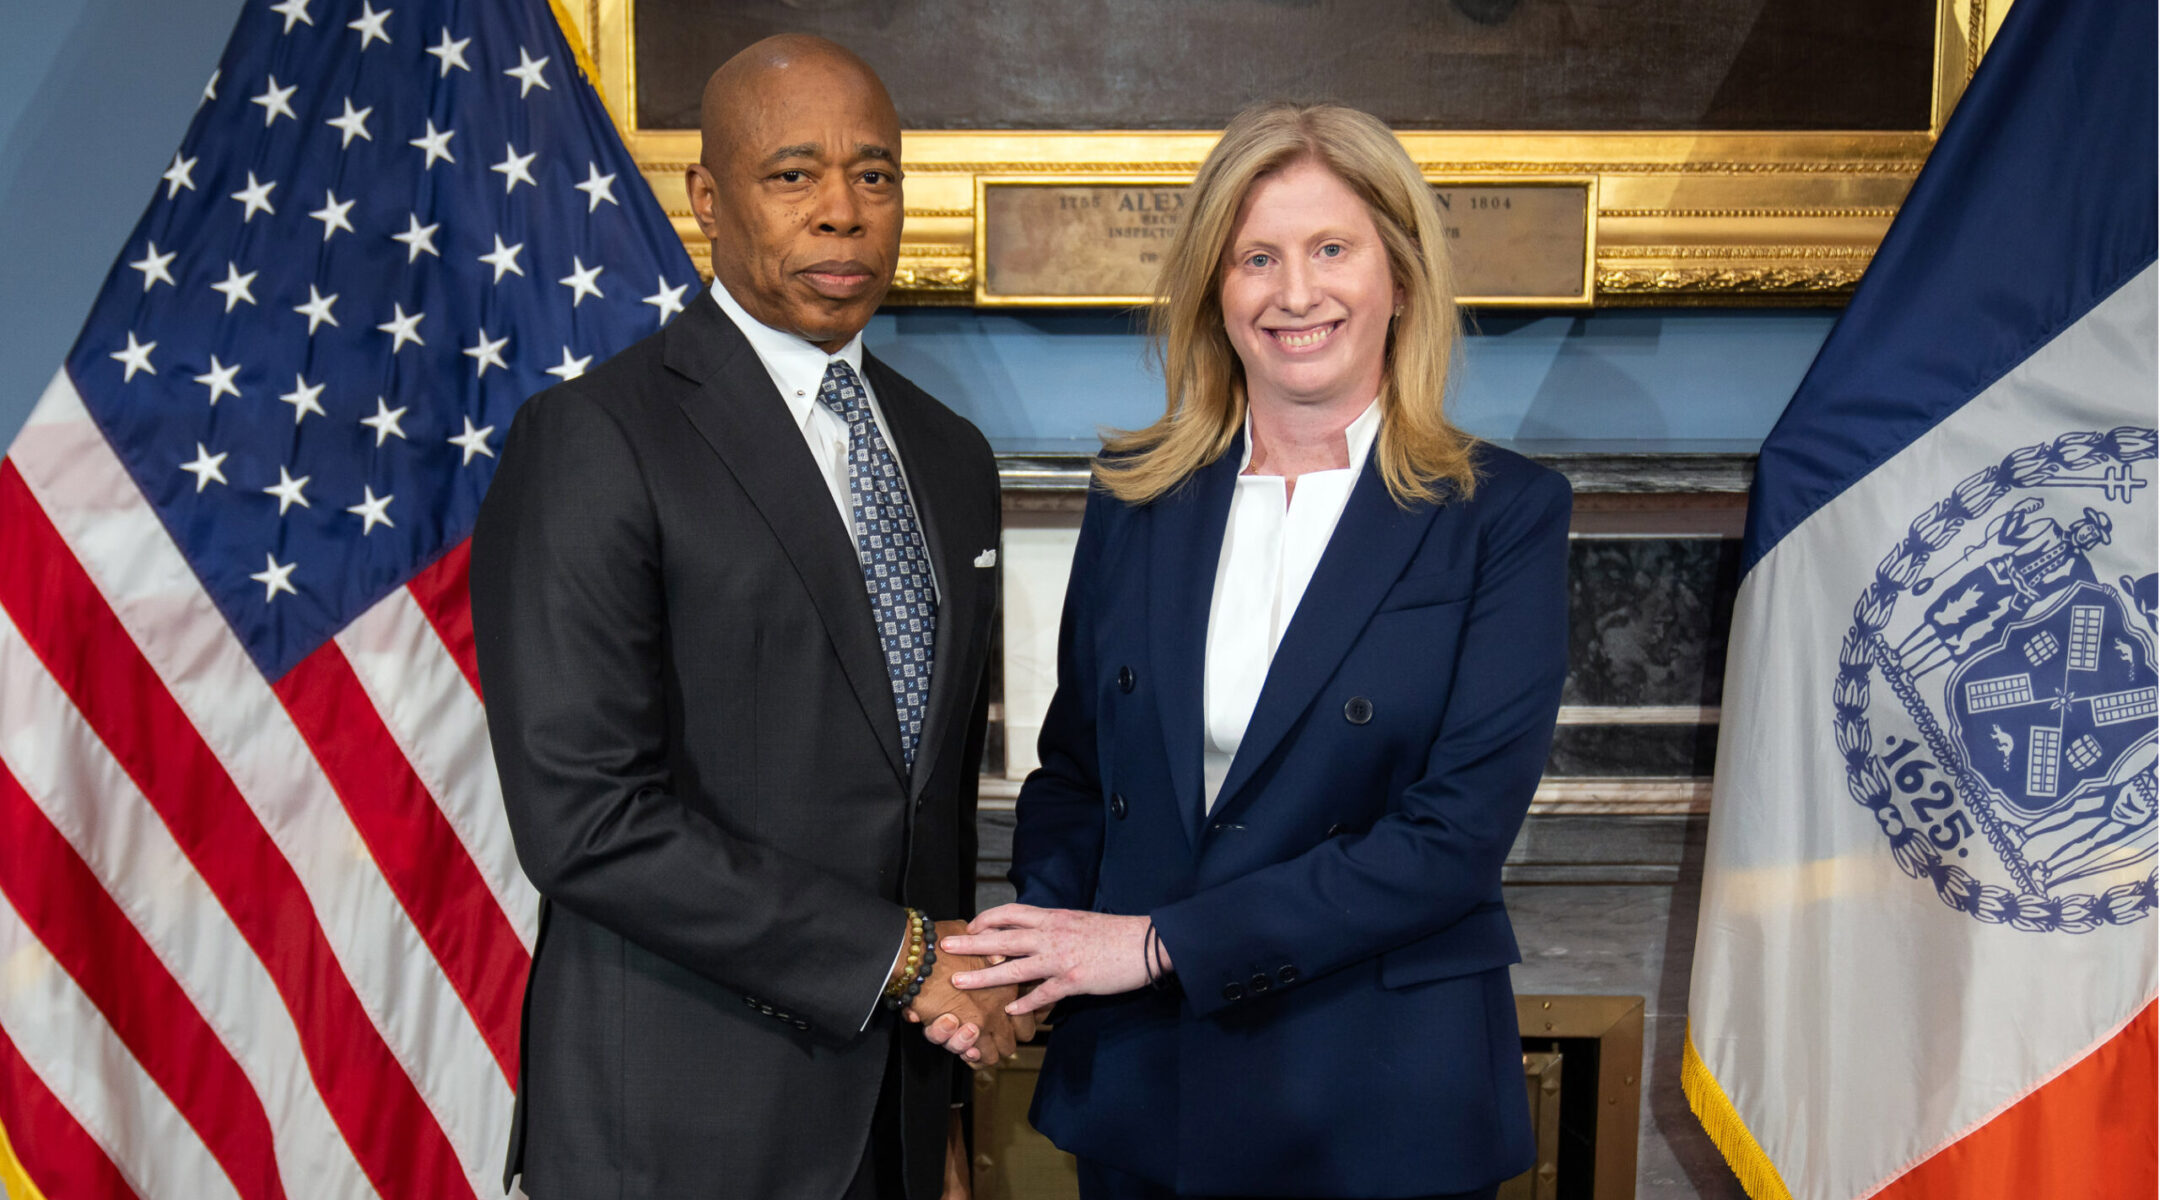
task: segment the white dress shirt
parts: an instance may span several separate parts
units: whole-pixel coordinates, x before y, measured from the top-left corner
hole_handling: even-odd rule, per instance
[[[721,309],[744,335],[787,405],[827,485],[852,542],[858,538],[851,498],[849,455],[850,430],[846,421],[817,398],[830,362],[846,361],[862,388],[874,421],[899,467],[903,487],[907,487],[906,466],[892,440],[871,384],[862,369],[863,350],[860,332],[834,355],[799,337],[764,325],[750,315],[715,277],[710,289]],[[882,998],[882,982],[861,1027],[866,1030]],[[903,938],[886,978],[905,953],[907,938]],[[932,595],[936,595],[935,567],[928,563],[927,542],[925,559],[932,572]],[[918,506],[917,521],[923,520]]]
[[[1211,811],[1245,733],[1275,653],[1335,529],[1352,488],[1361,473],[1381,422],[1378,399],[1344,429],[1349,466],[1298,475],[1293,492],[1283,476],[1246,474],[1252,455],[1250,413],[1247,417],[1244,458],[1240,462],[1213,589],[1207,633],[1204,676],[1204,804]]]
[[[751,316],[715,277],[710,289],[722,310],[743,334],[782,397],[827,485],[852,542],[858,538],[851,500],[849,457],[850,430],[846,421],[817,398],[828,366],[835,361],[845,362],[855,374],[878,429],[892,453],[913,504],[906,466],[892,437],[871,383],[863,371],[863,341],[859,332],[835,355],[797,336],[768,327]],[[929,562],[926,539],[926,563],[932,574],[932,596],[937,596],[936,564]],[[915,506],[919,526],[923,520],[920,508]]]

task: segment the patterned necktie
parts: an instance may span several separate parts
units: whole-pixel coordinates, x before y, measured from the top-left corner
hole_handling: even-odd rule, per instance
[[[852,369],[843,360],[830,363],[819,389],[818,400],[848,423],[850,496],[861,567],[881,638],[907,766],[912,770],[928,698],[934,654],[937,600],[925,540],[895,459],[873,417],[867,395]]]

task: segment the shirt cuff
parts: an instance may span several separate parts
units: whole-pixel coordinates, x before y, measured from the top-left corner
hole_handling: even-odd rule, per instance
[[[889,982],[905,954],[912,932],[911,925],[907,934],[895,954],[884,979]],[[883,985],[874,997],[870,1007],[863,1020],[858,1032],[866,1031],[876,1013],[883,998]]]

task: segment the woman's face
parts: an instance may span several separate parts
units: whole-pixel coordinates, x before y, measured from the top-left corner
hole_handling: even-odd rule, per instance
[[[1344,182],[1319,162],[1304,159],[1258,180],[1243,200],[1227,249],[1220,296],[1228,336],[1244,366],[1249,400],[1256,406],[1341,404],[1359,411],[1379,393],[1389,321],[1400,294],[1391,277],[1385,248],[1367,206]]]

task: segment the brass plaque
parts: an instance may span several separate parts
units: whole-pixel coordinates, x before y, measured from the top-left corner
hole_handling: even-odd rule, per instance
[[[1188,179],[1166,178],[1150,180],[1090,183],[978,180],[977,302],[984,304],[1081,304],[1126,305],[1149,302],[1158,269],[1180,224]]]
[[[1594,181],[1586,178],[1548,182],[1436,182],[1435,187],[1455,269],[1457,294],[1465,304],[1588,305],[1592,298]]]
[[[1183,216],[1186,179],[1166,178],[1106,182],[1063,179],[979,179],[977,187],[976,303],[983,305],[1135,305],[1151,300],[1155,278]],[[1464,304],[1561,306],[1591,303],[1596,180],[1583,177],[1531,180],[1434,182],[1457,271],[1457,292]]]

